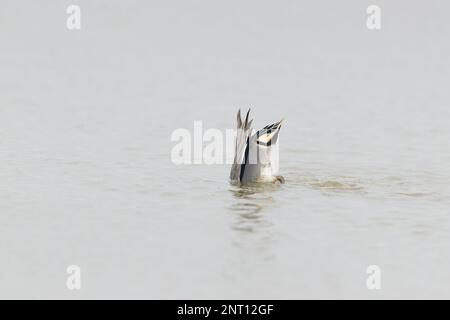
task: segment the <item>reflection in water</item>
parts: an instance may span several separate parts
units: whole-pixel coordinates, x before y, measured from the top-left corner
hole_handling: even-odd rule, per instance
[[[271,249],[274,242],[273,231],[273,224],[270,218],[270,210],[265,210],[274,206],[276,202],[273,196],[275,192],[281,188],[279,185],[269,184],[251,184],[243,186],[232,186],[230,190],[233,197],[231,206],[229,207],[233,219],[230,227],[233,231],[232,244],[239,249],[238,254],[239,259],[242,263],[243,256],[253,267],[254,263],[258,264],[271,259],[274,255]]]
[[[242,216],[255,217],[264,207],[274,203],[274,201],[271,194],[275,191],[279,189],[279,185],[271,184],[249,184],[244,186],[235,186],[230,190],[236,200],[231,206],[232,211],[240,212]]]

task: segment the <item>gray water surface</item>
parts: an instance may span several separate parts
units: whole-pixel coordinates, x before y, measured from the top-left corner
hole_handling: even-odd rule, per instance
[[[3,1],[0,22],[0,298],[192,298],[278,299],[287,298],[450,298],[450,62],[449,4],[445,1],[377,1],[382,9],[382,30],[370,32],[366,27],[366,1],[303,1],[77,1],[82,11],[82,28],[78,31],[66,30],[66,9],[71,1]],[[280,136],[280,173],[287,179],[284,185],[236,187],[228,184],[229,165],[175,165],[171,160],[171,132],[180,127],[192,131],[194,120],[203,120],[203,128],[234,129],[237,109],[251,107],[256,129],[285,117]],[[73,292],[66,288],[66,267],[75,264],[82,268],[82,290]],[[382,270],[382,290],[368,291],[366,267],[377,264]]]

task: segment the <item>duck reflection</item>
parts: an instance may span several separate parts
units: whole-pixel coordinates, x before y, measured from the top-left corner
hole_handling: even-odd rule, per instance
[[[274,198],[274,194],[280,187],[275,185],[253,184],[255,185],[235,186],[231,187],[230,191],[233,197],[233,202],[229,208],[233,217],[231,227],[235,232],[235,237],[233,237],[233,244],[238,247],[243,248],[251,248],[253,252],[261,250],[267,250],[268,244],[272,242],[272,230],[273,224],[270,218],[270,208],[277,204]]]
[[[229,206],[229,212],[231,217],[230,230],[232,231],[230,240],[232,245],[235,249],[233,257],[229,264],[230,274],[240,274],[239,279],[245,279],[254,274],[255,269],[260,269],[261,265],[266,265],[270,262],[276,259],[276,252],[274,248],[276,240],[274,229],[274,222],[272,219],[273,210],[276,206],[276,199],[275,195],[276,191],[280,189],[279,186],[260,184],[253,184],[241,186],[231,186],[229,190],[231,194],[231,203]]]
[[[263,208],[269,206],[275,202],[273,198],[271,193],[277,190],[277,186],[273,185],[261,185],[253,184],[255,185],[235,186],[230,190],[236,201],[231,205],[231,210],[240,214],[241,217],[245,219],[256,219]]]

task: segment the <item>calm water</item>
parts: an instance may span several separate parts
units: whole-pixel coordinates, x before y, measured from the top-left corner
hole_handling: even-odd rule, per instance
[[[432,4],[408,1],[382,2],[383,22],[381,31],[368,31],[365,26],[365,6],[358,1],[347,1],[345,8],[332,1],[262,2],[226,2],[195,1],[179,4],[81,0],[82,30],[69,32],[65,26],[67,4],[50,1],[6,1],[1,13],[0,88],[0,298],[450,298],[450,98],[449,27],[446,18],[448,3]],[[228,184],[229,165],[174,165],[170,158],[172,131],[178,128],[193,130],[194,120],[203,120],[203,128],[233,129],[237,109],[251,106],[256,128],[286,117],[280,136],[280,173],[287,179],[284,185],[237,187]],[[66,268],[73,263],[82,268],[82,291],[66,290]],[[382,268],[382,290],[370,292],[366,287],[366,267],[375,264]]]

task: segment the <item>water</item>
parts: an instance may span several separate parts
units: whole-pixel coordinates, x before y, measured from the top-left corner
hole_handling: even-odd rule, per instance
[[[446,18],[447,1],[436,4],[409,1],[381,2],[383,22],[381,31],[368,31],[365,26],[365,4],[351,0],[344,6],[332,1],[279,3],[274,1],[212,3],[204,1],[181,3],[126,1],[81,1],[82,30],[69,32],[65,27],[67,2],[5,1],[1,15],[0,99],[0,298],[13,298],[450,298],[450,158],[449,27]],[[280,173],[287,179],[284,185],[236,187],[228,184],[229,165],[174,165],[170,158],[172,131],[178,128],[193,130],[194,120],[202,120],[204,128],[233,128],[237,109],[251,106],[256,129],[285,117],[280,136]],[[69,291],[66,287],[66,266],[74,264],[82,268],[82,291]],[[366,267],[377,264],[382,270],[382,290],[370,291],[366,288]]]

